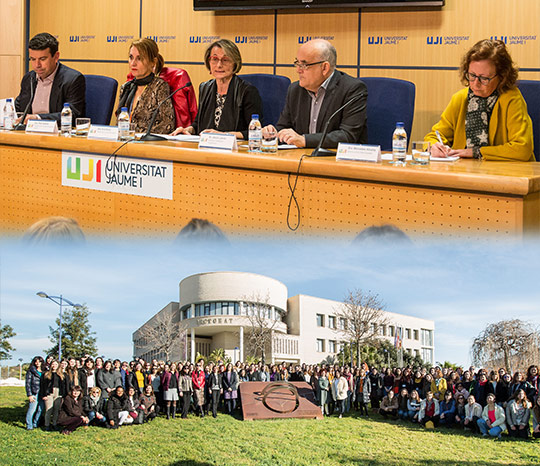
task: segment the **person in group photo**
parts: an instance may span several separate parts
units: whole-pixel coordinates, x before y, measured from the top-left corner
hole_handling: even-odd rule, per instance
[[[172,134],[198,134],[202,132],[224,132],[233,134],[240,139],[248,139],[248,127],[253,115],[257,114],[262,122],[263,116],[262,101],[257,89],[237,75],[242,67],[242,57],[236,44],[228,39],[220,39],[208,45],[204,57],[204,62],[213,79],[201,83],[199,89],[199,103],[197,116],[191,125],[186,127],[178,126]]]
[[[172,102],[167,98],[170,93],[169,85],[159,76],[164,64],[163,58],[159,52],[158,46],[152,38],[141,38],[132,41],[128,53],[129,68],[133,78],[121,86],[116,116],[120,115],[122,108],[126,108],[130,116],[130,121],[136,132],[146,132],[153,118],[155,112],[157,112],[151,132],[161,134],[168,134],[173,131],[175,124],[175,114]]]
[[[523,97],[516,85],[518,78],[518,68],[513,61],[503,40],[484,39],[477,42],[467,52],[462,59],[459,72],[461,81],[466,87],[455,94],[441,116],[440,121],[434,125],[431,132],[425,136],[425,140],[431,143],[431,156],[439,157],[457,156],[463,158],[472,158],[493,161],[533,161],[533,126]]]
[[[82,398],[82,390],[80,386],[77,385],[72,387],[68,394],[64,399],[62,404],[58,418],[58,424],[63,427],[62,434],[68,435],[81,426],[87,426],[89,423],[89,418],[84,413]]]

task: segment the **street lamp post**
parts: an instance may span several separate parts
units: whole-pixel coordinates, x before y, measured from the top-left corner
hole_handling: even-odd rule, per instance
[[[62,358],[62,329],[63,311],[63,307],[66,306],[72,307],[76,309],[81,309],[82,305],[73,303],[61,295],[59,296],[51,296],[41,290],[40,292],[35,293],[42,298],[46,298],[59,305],[59,332],[58,355],[59,362]]]

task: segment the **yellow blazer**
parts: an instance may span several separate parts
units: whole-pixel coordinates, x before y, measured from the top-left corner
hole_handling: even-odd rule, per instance
[[[494,107],[489,124],[489,144],[481,148],[482,157],[486,160],[511,161],[534,161],[533,146],[533,131],[532,122],[527,110],[527,106],[519,90],[515,88],[501,94]],[[454,149],[466,149],[466,139],[465,120],[467,112],[467,98],[468,88],[464,88],[453,95],[450,102],[444,111],[439,122],[433,126],[432,131],[423,138],[432,143],[439,142],[435,132],[437,129],[441,135],[443,142]]]

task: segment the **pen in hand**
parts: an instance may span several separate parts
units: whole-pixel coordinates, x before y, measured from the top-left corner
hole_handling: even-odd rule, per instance
[[[442,150],[446,151],[445,156],[448,156],[447,151],[447,147],[443,142],[442,138],[439,131],[437,129],[435,132],[438,139],[438,140],[443,147]]]

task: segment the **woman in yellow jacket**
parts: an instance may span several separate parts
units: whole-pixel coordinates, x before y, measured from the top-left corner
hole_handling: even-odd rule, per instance
[[[424,139],[432,143],[431,156],[438,157],[455,156],[488,160],[511,161],[534,161],[532,121],[527,111],[527,106],[520,92],[516,87],[518,71],[509,54],[503,41],[497,40],[480,40],[464,56],[459,70],[462,83],[468,87],[454,94],[449,104],[443,113],[439,122],[433,126],[432,130]]]
[[[442,370],[437,369],[435,373],[434,377],[431,382],[431,391],[433,394],[435,399],[442,401],[447,390],[447,384],[446,380],[443,376]]]

